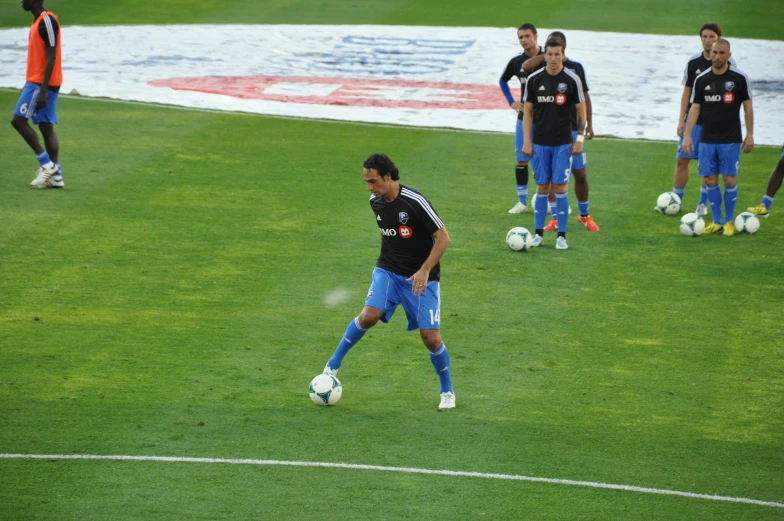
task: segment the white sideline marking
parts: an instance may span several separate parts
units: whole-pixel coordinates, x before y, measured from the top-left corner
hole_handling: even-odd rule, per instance
[[[265,465],[336,468],[354,470],[362,470],[462,477],[509,480],[576,486],[652,494],[677,496],[698,499],[739,503],[778,508],[784,508],[784,503],[735,497],[694,493],[672,490],[595,482],[536,477],[519,475],[456,471],[340,463],[245,459],[204,458],[153,456],[102,455],[47,455],[25,454],[0,454],[0,459],[31,459],[141,461],[199,463],[217,463],[241,465]]]

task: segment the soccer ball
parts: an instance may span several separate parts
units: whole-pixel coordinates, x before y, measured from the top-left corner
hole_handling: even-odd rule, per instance
[[[705,225],[704,220],[697,213],[691,212],[693,213],[688,213],[683,216],[680,221],[680,230],[683,235],[691,237],[695,237],[700,235],[703,233]]]
[[[665,215],[675,215],[680,211],[681,205],[681,199],[675,192],[665,192],[658,197],[654,210]]]
[[[322,406],[326,406],[335,405],[340,399],[342,395],[342,386],[339,380],[334,376],[326,374],[318,374],[311,382],[309,388],[310,397],[315,404]]]
[[[743,212],[736,217],[734,223],[738,232],[742,233],[753,234],[757,232],[760,226],[759,218],[751,212]]]
[[[525,251],[531,248],[532,236],[526,228],[522,227],[515,227],[508,232],[506,238],[506,243],[511,250],[518,251]]]

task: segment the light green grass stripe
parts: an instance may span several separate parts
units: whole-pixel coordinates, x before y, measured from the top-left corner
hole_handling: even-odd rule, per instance
[[[109,455],[47,455],[25,454],[0,454],[0,459],[28,459],[140,461],[198,463],[249,465],[266,465],[333,468],[432,475],[521,481],[587,487],[649,494],[668,495],[698,499],[739,503],[778,508],[784,508],[784,503],[736,497],[703,494],[663,489],[595,482],[505,474],[425,469],[419,468],[383,466],[340,463],[268,460],[180,457]]]

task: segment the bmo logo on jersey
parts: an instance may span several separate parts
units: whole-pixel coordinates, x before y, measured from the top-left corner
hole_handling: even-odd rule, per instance
[[[537,102],[540,103],[551,103],[555,101],[555,97],[553,96],[538,96],[537,98]]]
[[[413,234],[413,230],[409,227],[403,225],[398,228],[398,233],[401,238],[406,239],[410,238]]]
[[[381,234],[386,237],[394,237],[398,235],[397,229],[391,228],[392,229],[379,228]]]
[[[721,95],[717,94],[715,95],[706,95],[704,98],[706,102],[718,102],[722,99]]]

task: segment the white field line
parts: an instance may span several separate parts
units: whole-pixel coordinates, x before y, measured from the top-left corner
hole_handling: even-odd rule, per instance
[[[519,475],[442,470],[340,463],[268,460],[180,457],[111,455],[48,455],[26,454],[0,454],[0,459],[85,460],[139,461],[249,465],[265,465],[332,468],[433,475],[532,482],[626,491],[640,493],[676,496],[697,499],[738,503],[784,509],[784,503],[737,497],[703,494],[663,489],[585,481],[536,477]]]

